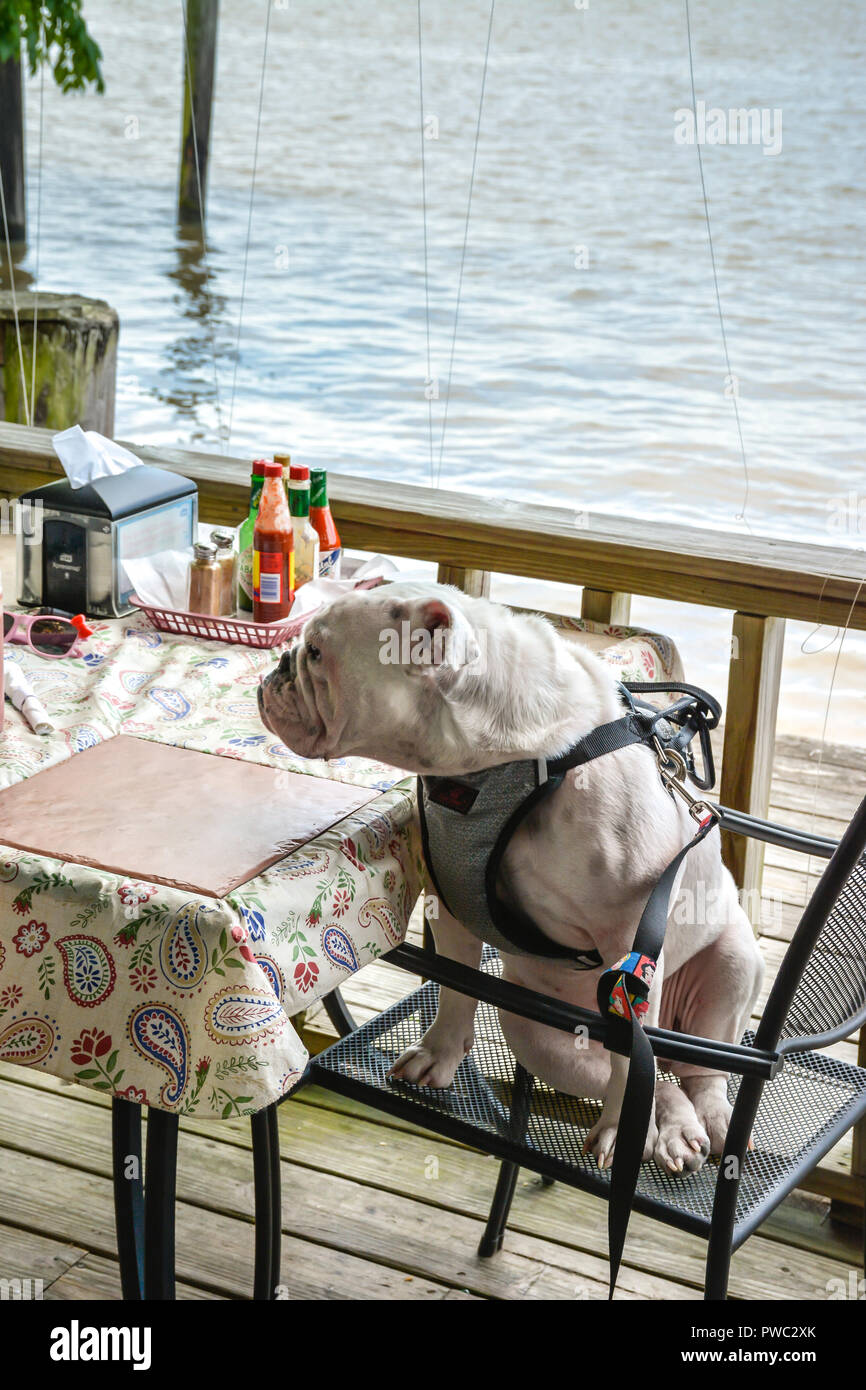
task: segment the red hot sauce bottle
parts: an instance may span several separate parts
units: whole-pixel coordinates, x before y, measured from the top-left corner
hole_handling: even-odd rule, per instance
[[[265,462],[263,466],[264,479],[253,541],[253,620],[265,623],[279,621],[288,615],[294,599],[294,541],[292,523],[282,477],[282,466],[275,462]]]

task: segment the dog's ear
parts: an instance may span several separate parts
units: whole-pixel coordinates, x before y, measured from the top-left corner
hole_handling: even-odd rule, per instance
[[[461,609],[438,597],[413,600],[401,606],[401,616],[409,624],[409,665],[423,673],[450,672],[455,673],[477,661],[481,653],[481,646],[472,625]]]

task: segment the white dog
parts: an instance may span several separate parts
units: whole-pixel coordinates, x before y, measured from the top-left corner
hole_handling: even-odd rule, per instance
[[[624,707],[612,670],[592,654],[563,641],[550,624],[446,587],[403,583],[347,595],[317,613],[259,690],[263,722],[292,750],[310,759],[362,754],[429,777],[455,778],[508,762],[560,756],[591,730],[622,716]],[[578,951],[598,951],[603,967],[578,971],[560,960],[501,952],[505,979],[594,1010],[599,972],[630,952],[643,907],[660,874],[696,831],[685,807],[664,789],[652,751],[641,745],[622,748],[576,769],[521,823],[501,861],[496,896],[526,912],[551,941]],[[644,1022],[725,1041],[739,1042],[759,991],[763,964],[732,878],[721,862],[718,833],[713,831],[687,855],[672,896],[667,931]],[[571,1035],[504,1013],[500,1019],[509,1046],[530,1073],[566,1093],[603,1100],[601,1115],[586,1141],[601,1167],[611,1164],[628,1062],[593,1042],[580,1050]],[[686,1064],[666,1064],[681,1084],[659,1079],[646,1153],[669,1172],[696,1171],[710,1152],[721,1153],[730,1116],[725,1074]],[[446,1088],[473,1042],[475,1001],[443,987],[435,1021],[418,1044],[398,1059],[391,1074],[417,1084]],[[483,945],[443,907],[433,924],[438,952],[477,968]]]

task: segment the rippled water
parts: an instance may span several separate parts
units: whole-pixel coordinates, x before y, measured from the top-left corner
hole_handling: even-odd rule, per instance
[[[704,163],[732,370],[738,379],[749,492],[729,398],[695,149],[674,143],[675,111],[691,101],[683,0],[590,0],[586,11],[565,0],[498,0],[493,30],[445,435],[444,404],[489,9],[487,0],[423,0],[425,115],[439,137],[425,141],[431,373],[440,389],[428,413],[416,6],[402,0],[273,3],[239,355],[238,335],[266,4],[223,0],[209,188],[208,251],[176,230],[174,211],[182,88],[180,0],[86,0],[85,15],[105,54],[106,96],[61,97],[46,84],[40,227],[36,244],[39,84],[28,87],[31,248],[18,273],[43,287],[105,296],[122,316],[117,429],[121,436],[252,454],[284,445],[313,465],[462,489],[727,528],[865,545],[866,511],[841,534],[827,528],[847,493],[864,493],[866,326],[863,251],[866,226],[866,16],[858,0],[803,3],[691,0],[697,92],[710,106],[781,109],[782,151],[773,157],[758,145],[704,146]],[[705,611],[639,603],[637,614],[676,635],[694,677],[724,689],[726,619]],[[800,653],[807,629],[792,628],[782,726],[818,732],[835,651]],[[853,737],[862,709],[864,643],[849,635],[838,670],[831,735]]]

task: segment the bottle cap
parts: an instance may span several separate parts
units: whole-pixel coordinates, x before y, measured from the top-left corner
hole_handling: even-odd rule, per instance
[[[308,482],[310,475],[310,471],[307,466],[299,465],[290,465],[290,480]]]
[[[194,555],[196,560],[201,561],[212,561],[215,559],[217,546],[210,542],[196,542],[194,545]]]
[[[257,477],[263,476],[263,470],[267,460],[261,459],[254,459],[252,465],[252,476]]]
[[[210,538],[217,550],[233,548],[234,543],[234,533],[229,529],[219,528],[212,531]]]
[[[291,455],[287,452],[281,452],[273,454],[274,461],[278,462],[283,468],[290,466],[291,460]]]
[[[277,461],[264,461],[262,465],[262,474],[265,478],[272,477],[277,477],[282,478],[282,467]]]

